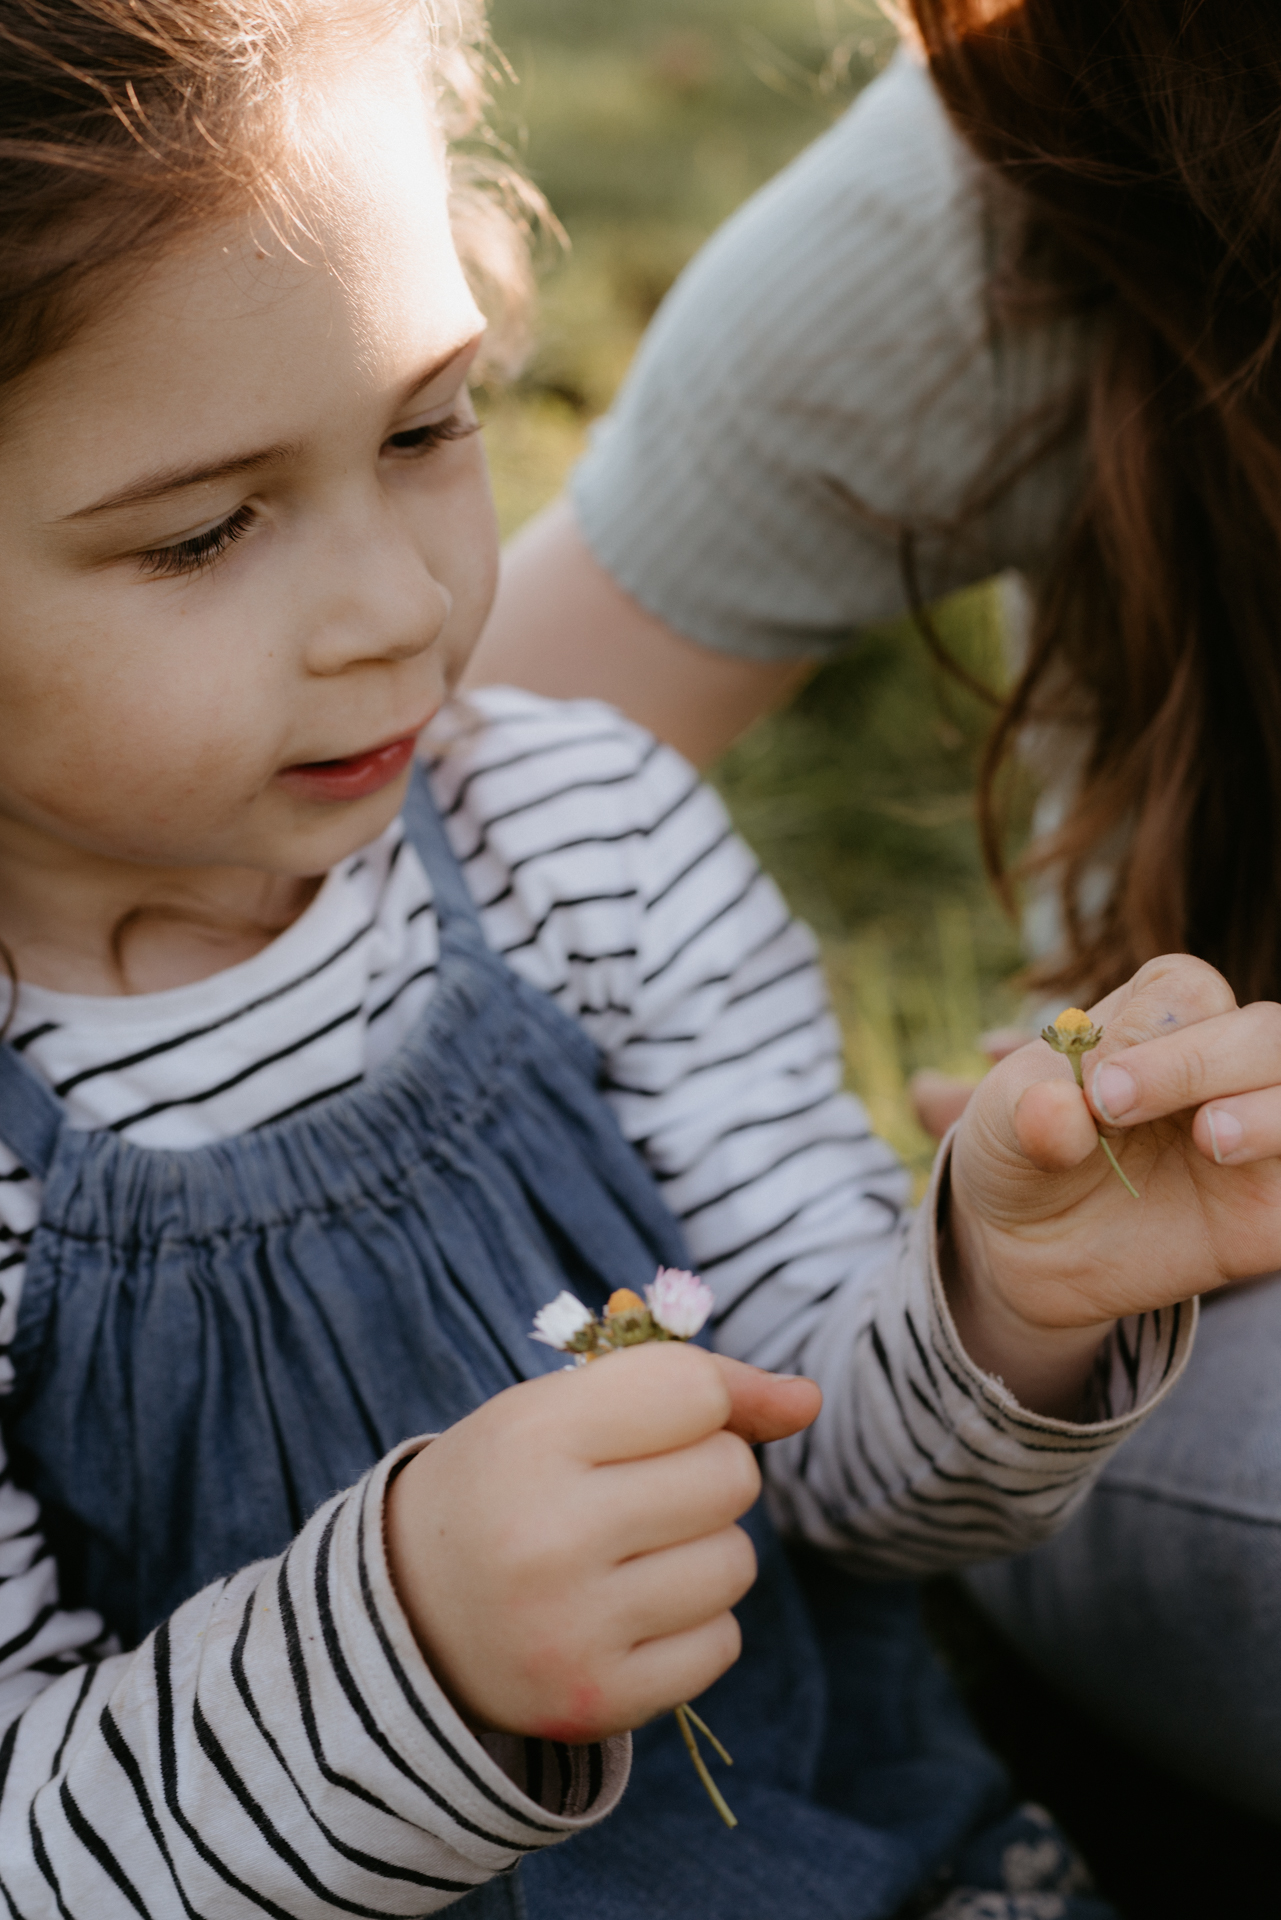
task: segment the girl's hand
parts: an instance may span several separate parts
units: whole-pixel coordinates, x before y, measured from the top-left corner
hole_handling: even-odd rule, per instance
[[[755,1556],[747,1535],[733,1523],[757,1498],[761,1479],[749,1444],[797,1432],[816,1418],[822,1395],[809,1380],[779,1378],[696,1348],[664,1343],[640,1346],[506,1390],[424,1448],[396,1478],[388,1494],[386,1522],[390,1575],[432,1672],[464,1716],[481,1725],[578,1744],[633,1727],[705,1690],[738,1656],[741,1638],[731,1609],[756,1578]]]
[[[950,1291],[961,1337],[976,1362],[1001,1376],[1025,1405],[1070,1414],[1102,1340],[1115,1319],[1179,1301],[1281,1265],[1281,1006],[1263,1002],[1239,1010],[1223,976],[1188,955],[1156,959],[1090,1012],[1106,1030],[1101,1046],[1084,1059],[1085,1094],[1076,1088],[1069,1063],[1040,1041],[1017,1051],[985,1078],[969,1102],[955,1137],[952,1166]],[[1096,1125],[1105,1130],[1140,1199],[1129,1196],[1097,1146]]]

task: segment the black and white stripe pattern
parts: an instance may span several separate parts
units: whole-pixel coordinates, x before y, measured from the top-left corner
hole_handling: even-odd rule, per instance
[[[601,1050],[607,1097],[684,1221],[693,1256],[717,1293],[717,1343],[742,1359],[812,1373],[825,1388],[825,1412],[811,1435],[769,1451],[767,1486],[782,1523],[872,1569],[921,1571],[1026,1546],[1049,1532],[1084,1494],[1107,1455],[1182,1368],[1191,1315],[1149,1316],[1114,1342],[1109,1419],[1081,1428],[1028,1415],[961,1350],[943,1300],[932,1243],[932,1203],[908,1223],[906,1178],[841,1085],[840,1047],[809,936],[683,762],[606,709],[497,690],[443,717],[432,733],[432,784],[492,945],[584,1025]],[[473,1737],[451,1712],[417,1653],[389,1586],[380,1543],[386,1464],[310,1522],[286,1555],[200,1593],[135,1654],[103,1654],[94,1616],[62,1612],[35,1501],[6,1478],[0,1491],[0,1913],[99,1920],[138,1914],[423,1914],[608,1809],[622,1789],[627,1742],[583,1752]],[[335,872],[295,926],[254,961],[179,992],[107,1003],[23,990],[17,1041],[85,1126],[113,1126],[141,1142],[191,1144],[249,1129],[350,1081],[391,1051],[430,993],[438,938],[428,879],[396,828]],[[0,1167],[0,1212],[9,1233],[5,1338],[9,1336],[39,1187],[8,1159]]]
[[[0,1904],[26,1920],[57,1914],[104,1920],[130,1915],[417,1916],[437,1910],[538,1848],[589,1824],[616,1802],[628,1770],[627,1742],[550,1752],[534,1799],[464,1726],[422,1663],[389,1585],[382,1545],[382,1501],[387,1478],[406,1448],[315,1515],[286,1554],[202,1591],[128,1658],[115,1656],[47,1680],[35,1706],[11,1721],[0,1752]]]

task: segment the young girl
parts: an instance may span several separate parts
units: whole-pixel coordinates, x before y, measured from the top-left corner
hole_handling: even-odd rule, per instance
[[[812,947],[684,764],[605,709],[504,692],[447,705],[491,597],[496,536],[465,384],[483,328],[452,242],[441,129],[473,69],[421,0],[3,0],[3,424],[0,453],[0,928],[17,986],[0,1068],[7,1479],[0,1494],[0,1895],[13,1916],[422,1914],[443,1907],[561,1920],[672,1916],[1100,1916],[1045,1819],[1012,1807],[920,1640],[907,1574],[1008,1550],[1048,1534],[1179,1372],[1192,1334],[1185,1296],[1274,1253],[1274,1167],[1216,1168],[1204,1113],[1178,1117],[1196,1064],[1207,1096],[1247,1085],[1261,1042],[1207,967],[1163,962],[1104,1004],[1111,1072],[1136,1090],[1122,1153],[1145,1202],[1136,1208],[1096,1150],[1095,1118],[1060,1060],[1028,1048],[985,1083],[925,1207],[905,1226],[903,1177],[839,1086],[839,1050]],[[529,1336],[533,1312],[567,1284],[594,1306],[663,1263],[698,1264],[716,1291],[715,1349],[642,1348],[569,1374]],[[664,1712],[716,1683],[707,1714],[735,1754],[736,1833],[718,1827]],[[788,1557],[758,1512],[752,1442],[777,1439],[764,1466],[774,1519],[801,1543]]]

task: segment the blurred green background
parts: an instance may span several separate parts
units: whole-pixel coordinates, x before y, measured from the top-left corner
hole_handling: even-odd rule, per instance
[[[547,196],[569,239],[568,250],[545,245],[537,342],[523,377],[505,392],[482,396],[488,447],[506,534],[558,492],[594,417],[606,408],[656,304],[705,236],[745,198],[834,120],[891,54],[894,34],[872,0],[493,0],[494,34],[515,82],[500,89],[496,124],[504,141]],[[920,1174],[933,1149],[910,1115],[905,1082],[918,1065],[978,1073],[984,1064],[973,1045],[981,1030],[1017,1016],[1018,937],[983,880],[971,797],[987,712],[933,664],[918,634],[907,624],[867,635],[851,656],[822,670],[789,710],[758,725],[714,772],[743,833],[823,940],[846,1041],[849,1077],[879,1126]],[[997,594],[978,589],[937,610],[947,646],[990,685],[1000,679],[1002,656]]]

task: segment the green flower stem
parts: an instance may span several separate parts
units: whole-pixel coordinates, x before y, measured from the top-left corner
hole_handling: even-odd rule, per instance
[[[733,1765],[730,1756],[700,1718],[685,1704],[675,1708],[674,1713],[683,1739],[702,1784],[723,1822],[731,1829],[737,1826],[738,1822],[713,1780],[697,1745],[691,1725],[691,1721],[703,1732],[726,1763]]]
[[[1108,1161],[1125,1188],[1134,1199],[1139,1199],[1140,1195],[1121,1167],[1109,1142],[1102,1134],[1097,1133],[1098,1140]],[[1069,1056],[1077,1084],[1084,1091],[1082,1056],[1079,1052],[1073,1052]]]
[[[1108,1140],[1100,1133],[1099,1142],[1110,1164],[1120,1180],[1132,1197],[1139,1199],[1140,1195],[1121,1167]]]

